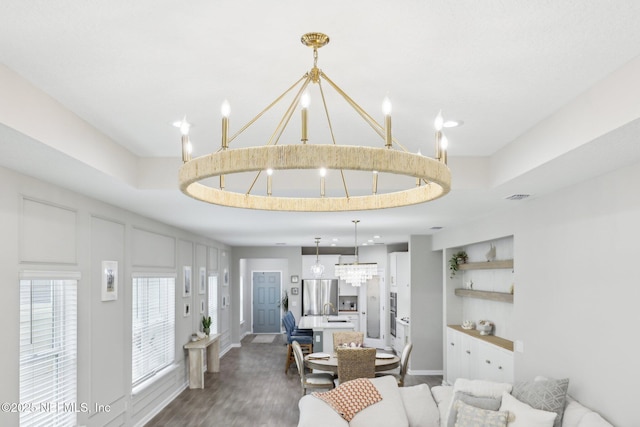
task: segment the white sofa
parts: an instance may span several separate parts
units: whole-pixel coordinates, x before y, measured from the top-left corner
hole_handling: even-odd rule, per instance
[[[427,427],[445,427],[445,420],[453,394],[453,386],[436,386],[430,390],[426,384],[399,388],[392,377],[379,377],[371,380],[382,396],[381,401],[358,412],[350,422],[345,421],[333,408],[323,401],[311,395],[307,395],[301,398],[299,402],[300,415],[298,427]],[[562,421],[562,427],[614,427],[598,414],[582,405],[567,395],[567,401]]]

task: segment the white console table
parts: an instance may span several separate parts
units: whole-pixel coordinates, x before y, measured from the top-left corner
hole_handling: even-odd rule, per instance
[[[206,352],[207,368],[207,372],[219,372],[219,340],[220,334],[213,334],[208,337],[195,341],[190,342],[184,345],[184,348],[188,350],[189,366],[189,389],[204,388],[204,374],[203,365]]]

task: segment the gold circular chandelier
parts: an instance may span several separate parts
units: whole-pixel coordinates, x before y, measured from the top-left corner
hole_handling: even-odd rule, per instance
[[[175,124],[182,130],[182,165],[179,171],[180,190],[187,195],[201,201],[229,207],[281,211],[350,211],[379,209],[406,206],[430,201],[446,195],[450,191],[451,175],[447,165],[446,140],[442,132],[443,122],[441,113],[436,120],[436,157],[431,158],[409,152],[393,138],[391,128],[391,106],[387,97],[383,103],[384,125],[378,123],[317,67],[317,50],[329,42],[329,37],[321,33],[307,33],[300,38],[303,44],[313,48],[314,64],[312,69],[231,137],[229,137],[229,106],[226,100],[222,107],[222,129],[221,146],[216,152],[192,159],[187,118]],[[337,145],[323,87],[323,81],[335,90],[381,138],[384,144],[379,147],[348,145]],[[229,144],[290,92],[296,93],[266,145],[232,149]],[[319,192],[297,196],[280,196],[273,193],[272,174],[277,170],[319,170]],[[332,142],[328,144],[308,143],[308,113],[309,99],[307,88],[311,85],[318,85]],[[351,195],[344,171],[365,171],[372,174],[371,194]],[[378,192],[378,179],[381,172],[413,178],[411,187],[385,192]],[[300,144],[277,144],[297,108],[301,111],[301,131]],[[256,175],[246,192],[229,191],[226,187],[226,180],[248,172]],[[327,171],[339,171],[342,183],[341,195],[337,197],[326,196],[325,179]],[[266,195],[251,193],[261,176],[266,177]]]

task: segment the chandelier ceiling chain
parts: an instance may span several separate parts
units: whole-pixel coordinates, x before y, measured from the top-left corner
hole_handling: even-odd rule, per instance
[[[192,145],[188,135],[189,127],[186,118],[176,124],[182,131],[182,165],[179,172],[179,185],[182,192],[198,200],[223,206],[280,211],[312,211],[316,212],[366,210],[399,207],[431,201],[447,194],[451,186],[451,174],[447,164],[446,141],[441,128],[451,122],[440,121],[441,127],[436,127],[436,156],[432,158],[409,152],[392,136],[391,103],[387,98],[383,104],[384,121],[381,125],[317,67],[318,49],[329,43],[329,37],[321,33],[306,33],[301,38],[302,43],[313,49],[313,68],[309,71],[232,136],[229,137],[230,104],[225,100],[221,109],[222,117],[221,147],[210,154],[191,159]],[[322,81],[327,83],[374,131],[385,143],[380,146],[338,145],[325,96]],[[265,145],[231,149],[230,144],[268,111],[285,99],[292,91],[295,95]],[[302,170],[319,170],[320,192],[305,190],[295,196],[278,195],[279,187],[273,185],[273,174]],[[308,143],[308,87],[317,84],[331,139],[331,144]],[[347,185],[345,171],[368,172],[372,175],[371,193],[357,194]],[[278,144],[298,107],[301,111],[301,135],[299,144]],[[414,184],[400,189],[392,186],[384,188],[378,184],[386,181],[378,179],[380,174],[414,177]],[[327,197],[327,171],[339,171],[343,189],[330,187],[330,192],[342,191],[342,195]],[[233,179],[247,172],[256,173],[246,191],[236,191],[238,181]],[[266,176],[265,193],[257,194],[255,189],[264,171]],[[218,177],[219,182],[217,186],[206,179]],[[301,183],[310,180],[298,178]]]
[[[316,260],[315,264],[311,266],[311,272],[314,278],[321,278],[323,274],[324,270],[325,267],[319,261],[319,243],[321,238],[316,236],[315,240],[316,246]]]

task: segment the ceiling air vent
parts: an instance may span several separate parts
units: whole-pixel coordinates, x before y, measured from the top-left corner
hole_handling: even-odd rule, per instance
[[[521,200],[530,197],[530,195],[528,194],[515,194],[508,196],[504,199],[509,200]]]

